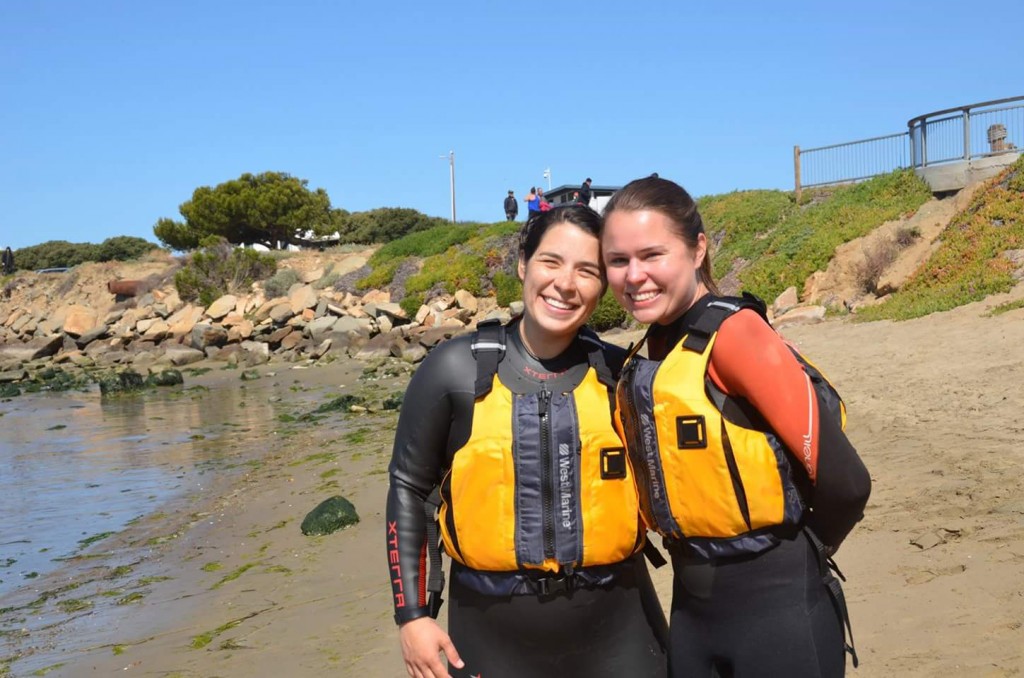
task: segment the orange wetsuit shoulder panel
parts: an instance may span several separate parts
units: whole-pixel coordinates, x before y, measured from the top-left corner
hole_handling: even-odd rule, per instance
[[[805,467],[812,482],[816,481],[820,430],[818,421],[817,400],[809,378],[781,337],[755,311],[744,309],[729,317],[722,323],[713,347],[709,364],[709,374],[714,383],[728,395],[744,398],[751,403],[770,425],[772,429]]]

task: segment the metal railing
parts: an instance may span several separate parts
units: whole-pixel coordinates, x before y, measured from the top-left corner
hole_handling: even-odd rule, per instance
[[[903,168],[918,168],[945,162],[962,161],[1019,151],[1024,142],[1024,96],[1020,96],[945,109],[911,119],[905,132],[809,149],[794,146],[794,170],[796,195],[799,201],[802,188],[858,181]]]
[[[1024,96],[1014,97],[947,109],[912,118],[907,124],[913,164],[914,168],[954,161],[968,161],[972,159],[1019,151],[1018,146],[1024,142]]]
[[[861,180],[909,166],[908,134],[905,132],[810,149],[794,148],[795,175],[797,192],[802,188]]]

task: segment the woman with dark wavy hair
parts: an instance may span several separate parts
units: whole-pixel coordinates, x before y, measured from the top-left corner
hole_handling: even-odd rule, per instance
[[[521,233],[518,272],[523,284],[523,314],[506,325],[481,323],[476,332],[451,339],[433,350],[416,372],[406,392],[394,443],[387,508],[387,548],[395,611],[407,671],[414,678],[454,676],[587,678],[666,675],[666,623],[640,552],[644,542],[634,481],[613,421],[614,386],[625,352],[601,341],[584,326],[607,288],[599,250],[600,215],[587,207],[573,206],[554,209],[531,218]],[[447,634],[435,621],[428,589],[441,559],[432,557],[433,495],[438,506],[438,523],[444,550],[451,559]],[[428,578],[426,560],[434,561]]]

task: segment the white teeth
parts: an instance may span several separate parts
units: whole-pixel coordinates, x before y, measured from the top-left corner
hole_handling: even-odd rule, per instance
[[[657,291],[650,291],[646,292],[636,293],[631,295],[634,301],[640,302],[649,300],[657,296],[661,293]]]
[[[574,307],[560,300],[548,297],[544,297],[545,301],[550,305],[556,308],[563,310],[568,310]]]

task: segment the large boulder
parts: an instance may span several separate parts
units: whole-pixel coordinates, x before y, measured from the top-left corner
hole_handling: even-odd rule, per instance
[[[290,308],[293,314],[301,313],[305,309],[312,308],[316,306],[318,299],[316,291],[311,285],[303,285],[297,287],[289,293],[289,300]]]
[[[45,337],[35,338],[25,344],[14,344],[0,347],[0,358],[7,360],[29,361],[54,355],[64,346],[64,337],[58,334]]]
[[[203,351],[193,348],[181,345],[171,345],[164,349],[164,357],[175,366],[180,366],[189,364],[203,360],[206,356]]]
[[[322,502],[310,512],[306,516],[302,522],[300,528],[303,534],[307,536],[317,536],[330,534],[345,527],[358,523],[360,519],[353,504],[343,497],[336,495]]]
[[[92,330],[97,324],[97,312],[93,309],[78,305],[72,305],[67,312],[62,329],[64,333],[76,338]]]
[[[206,312],[207,316],[214,320],[218,320],[235,310],[238,300],[236,296],[228,294],[219,298],[210,305]]]

